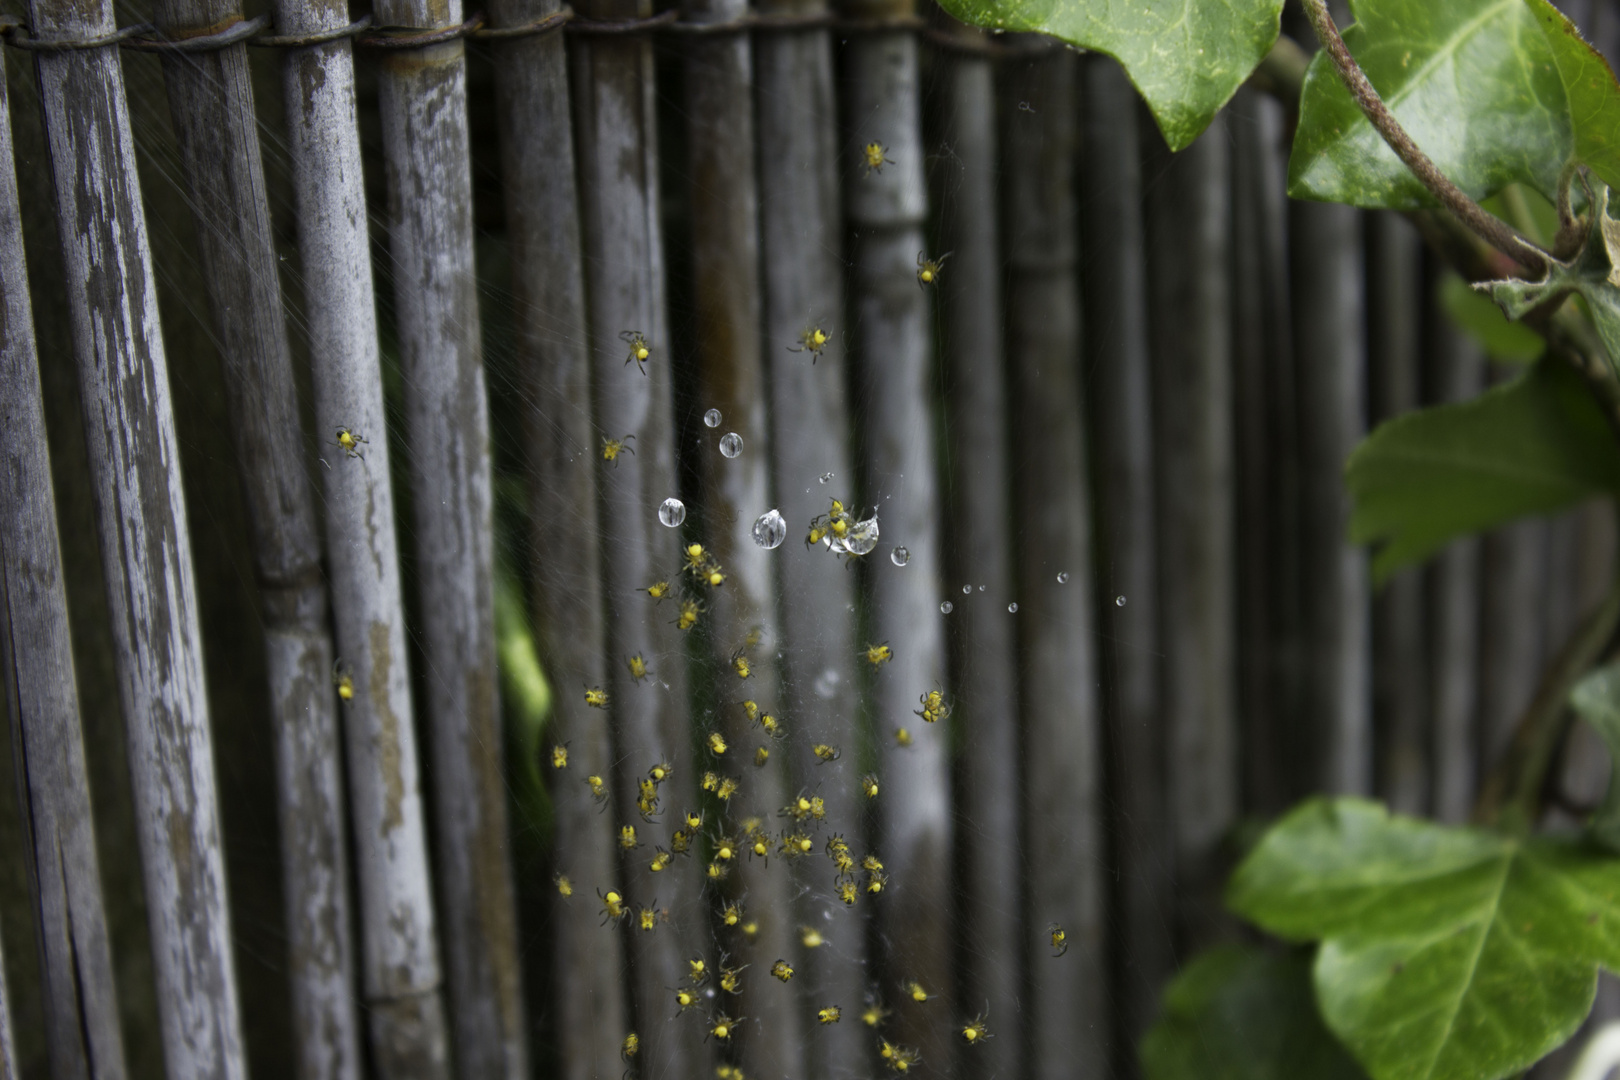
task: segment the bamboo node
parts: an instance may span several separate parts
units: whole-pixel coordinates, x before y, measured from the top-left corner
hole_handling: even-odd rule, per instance
[[[422,48],[468,37],[483,27],[485,19],[483,13],[475,13],[464,22],[458,25],[440,28],[402,27],[374,27],[373,33],[357,38],[356,45],[362,47],[389,49],[409,49]]]

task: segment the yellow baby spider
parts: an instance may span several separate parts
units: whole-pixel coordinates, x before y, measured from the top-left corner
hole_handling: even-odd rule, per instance
[[[943,266],[952,253],[949,252],[935,259],[926,257],[925,253],[919,252],[917,258],[917,269],[916,276],[920,286],[925,288],[936,283],[940,275]]]
[[[644,363],[650,358],[650,348],[646,339],[641,331],[624,331],[619,334],[620,339],[629,345],[630,351],[625,362],[626,366],[634,361],[643,375],[646,374]]]
[[[368,444],[368,440],[345,426],[337,428],[335,434],[335,442],[345,453],[347,457],[363,459],[363,454],[358,447]]]
[[[874,141],[867,144],[863,149],[863,157],[867,175],[876,172],[881,173],[884,164],[894,164],[893,159],[887,157],[887,148],[880,142]]]
[[[619,456],[624,453],[635,454],[635,450],[627,445],[628,441],[634,439],[635,435],[627,435],[622,439],[612,439],[604,437],[602,441],[602,457],[604,461],[612,462],[616,467]]]
[[[788,351],[797,352],[808,352],[813,356],[813,365],[822,355],[829,340],[828,335],[818,326],[813,326],[806,329],[801,333],[798,346],[788,346]]]
[[[875,667],[892,661],[893,653],[887,642],[877,644],[869,644],[865,650],[865,657],[868,663]]]
[[[968,1022],[960,1031],[965,1044],[973,1045],[980,1043],[992,1036],[987,1025],[987,1018],[983,1013]]]
[[[587,706],[600,709],[605,709],[609,702],[609,695],[607,690],[599,687],[589,687],[585,689],[584,699]]]
[[[823,1025],[838,1023],[841,1018],[841,1007],[834,1005],[822,1008],[818,1010],[817,1015],[818,1022]]]

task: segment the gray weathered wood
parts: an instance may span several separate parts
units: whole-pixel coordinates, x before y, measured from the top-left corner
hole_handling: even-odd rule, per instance
[[[0,596],[3,600],[5,656],[0,657],[21,779],[26,782],[23,815],[33,862],[31,873],[44,988],[45,1039],[54,1077],[119,1080],[127,1074],[89,793],[49,455],[25,261],[8,98],[0,56],[0,464]],[[15,1076],[9,1011],[0,999],[0,1075]]]
[[[1175,875],[1176,944],[1181,956],[1192,955],[1228,927],[1221,899],[1226,873],[1221,846],[1237,817],[1239,791],[1235,656],[1236,612],[1234,445],[1230,299],[1227,274],[1231,256],[1228,133],[1219,117],[1208,131],[1181,153],[1170,155],[1159,138],[1151,137],[1146,208],[1156,473],[1160,638],[1163,655],[1163,711],[1168,735],[1165,779]]]
[[[1373,609],[1373,712],[1375,739],[1375,791],[1395,811],[1417,815],[1429,812],[1429,699],[1425,633],[1424,577],[1422,569],[1409,569],[1389,580],[1375,597]],[[1371,417],[1379,424],[1417,408],[1420,401],[1420,346],[1424,300],[1418,236],[1409,223],[1392,213],[1370,215],[1367,228],[1369,357],[1371,365]]]
[[[961,982],[955,999],[959,1016],[985,1013],[1010,1027],[1019,1011],[1025,929],[1022,918],[1017,627],[1028,618],[1014,579],[1012,504],[1002,292],[1003,270],[997,200],[998,113],[992,65],[989,59],[942,51],[937,55],[933,85],[935,166],[929,179],[938,213],[940,249],[952,253],[937,287],[944,371],[946,470],[946,578],[986,585],[986,592],[959,606],[951,642],[952,722],[960,735],[955,810],[974,826],[958,833],[959,933],[976,947],[960,951]],[[1023,1076],[1021,1039],[998,1038],[958,1049],[958,1076]],[[953,24],[948,32],[961,35],[969,45],[985,39],[984,32]],[[1058,588],[1048,574],[1030,585],[1043,593]]]
[[[1563,643],[1548,640],[1545,605],[1549,576],[1550,521],[1531,518],[1508,525],[1483,537],[1482,553],[1483,579],[1480,606],[1479,768],[1483,777],[1507,749],[1522,714],[1534,696],[1546,658]]]
[[[790,801],[788,748],[751,726],[738,702],[747,699],[780,716],[784,706],[777,655],[782,646],[775,587],[775,562],[803,555],[795,542],[769,551],[752,541],[753,521],[774,505],[770,499],[771,428],[769,423],[764,351],[773,345],[764,339],[754,107],[752,100],[753,48],[747,34],[695,40],[685,48],[683,74],[692,240],[692,279],[699,410],[718,409],[723,417],[717,429],[701,428],[696,450],[703,479],[704,536],[727,575],[726,586],[714,594],[711,609],[719,727],[732,744],[731,754],[747,762],[761,746],[771,755],[763,768],[748,767],[744,792],[733,800],[726,834],[736,834],[736,821],[749,815],[768,822]],[[742,899],[761,920],[752,939],[723,929],[719,947],[754,973],[727,1011],[758,1022],[737,1047],[735,1061],[747,1076],[804,1077],[805,1028],[813,1012],[765,976],[775,960],[798,952],[794,925],[785,917],[792,909],[793,881],[785,867],[751,859],[733,872],[725,897]],[[747,13],[747,0],[689,0],[682,13],[693,21],[728,20]],[[726,664],[733,651],[753,639],[751,677],[741,681]],[[717,452],[718,439],[732,431],[743,436],[743,454],[731,460]],[[856,822],[841,823],[853,835]]]
[[[287,53],[284,84],[317,424],[321,444],[329,573],[340,670],[353,676],[354,697],[344,705],[348,777],[359,889],[363,984],[372,1052],[384,1077],[443,1076],[447,1049],[408,665],[356,106],[351,45],[340,41]],[[339,29],[349,21],[346,6],[335,0],[279,0],[275,14],[282,33]],[[336,445],[335,432],[344,427],[367,441],[352,458]]]
[[[604,633],[595,471],[603,466],[593,420],[566,52],[561,34],[520,39],[496,46],[495,73],[518,354],[525,393],[533,616],[542,661],[556,688],[549,722],[552,744],[568,747],[568,766],[560,771],[545,764],[555,818],[552,861],[575,887],[571,899],[551,892],[552,981],[546,989],[562,1077],[571,1080],[613,1075],[628,1030],[622,947],[619,935],[601,930],[592,889],[616,881],[612,819],[600,812],[583,777],[613,775],[613,759],[608,727],[583,701],[576,684],[605,685],[609,663]],[[520,25],[558,10],[557,0],[501,0],[489,8],[495,26]]]
[[[195,588],[167,369],[158,321],[156,292],[119,61],[114,49],[39,55],[35,62],[48,131],[76,355],[131,767],[168,1074],[179,1079],[245,1076]],[[34,33],[45,39],[106,34],[114,28],[112,5],[39,0],[30,6]]]
[[[1107,1074],[1111,1026],[1104,970],[1106,951],[1105,813],[1092,562],[1090,481],[1081,395],[1080,315],[1075,170],[1080,128],[1074,107],[1079,59],[1066,49],[1053,49],[1047,56],[1010,68],[1004,89],[1002,194],[1008,271],[1006,301],[1014,520],[1019,524],[1017,557],[1019,702],[1026,756],[1022,823],[1026,851],[1041,854],[1024,862],[1026,921],[1021,940],[1028,990],[1018,1014],[1027,1044],[1027,1065],[1014,1073],[1040,1080]],[[1053,922],[1065,929],[1068,954],[1056,957],[1048,946]]]
[[[680,570],[681,531],[661,525],[658,507],[677,492],[672,404],[673,375],[665,309],[665,272],[659,198],[652,50],[645,38],[595,37],[579,41],[571,58],[592,383],[597,435],[605,439],[635,435],[634,452],[611,465],[596,451],[611,722],[614,741],[613,806],[618,826],[635,825],[643,847],[620,857],[620,890],[632,906],[668,908],[672,920],[651,932],[625,929],[635,1027],[642,1039],[639,1073],[650,1080],[696,1080],[707,1073],[703,1025],[695,1016],[673,1017],[669,990],[686,974],[685,958],[704,925],[698,907],[699,860],[681,859],[660,874],[649,871],[651,848],[665,846],[681,812],[697,805],[694,765],[686,695],[684,635],[674,627],[678,601],[659,604],[639,590],[663,579],[706,595],[707,587]],[[663,820],[655,826],[638,819],[636,782],[660,761],[675,764],[675,776],[662,787]],[[591,19],[646,16],[646,0],[595,0],[579,9]],[[620,334],[641,333],[650,349],[643,373]],[[657,677],[638,682],[628,673],[627,660],[640,654]],[[716,769],[731,776],[735,764]]]
[[[1301,540],[1305,646],[1300,721],[1311,725],[1316,744],[1310,766],[1318,789],[1341,794],[1370,794],[1372,779],[1369,592],[1365,550],[1345,540],[1350,500],[1342,482],[1343,462],[1365,431],[1365,309],[1360,215],[1349,207],[1297,202],[1289,209],[1301,480]]]
[[[250,517],[254,564],[261,595],[272,710],[276,725],[278,786],[291,991],[298,1041],[296,1058],[300,1077],[358,1077],[360,1066],[353,980],[344,795],[338,754],[337,703],[331,676],[334,661],[315,512],[304,464],[304,446],[284,318],[245,44],[221,50],[164,57],[164,74],[217,337],[222,351],[232,439]],[[169,37],[183,37],[242,19],[236,0],[166,0],[154,9],[160,29]]]
[[[758,35],[754,41],[766,364],[769,369],[772,487],[790,533],[774,564],[781,607],[783,702],[791,775],[798,784],[819,786],[831,820],[844,824],[851,837],[865,797],[857,791],[859,771],[854,759],[856,673],[855,578],[824,550],[804,551],[799,545],[813,518],[828,511],[831,496],[852,502],[854,474],[848,441],[851,419],[846,391],[846,325],[843,292],[843,246],[831,40],[825,29],[803,33]],[[868,987],[866,915],[869,905],[847,910],[827,894],[824,867],[798,868],[797,916],[808,924],[827,925],[836,948],[801,952],[803,989],[798,1002],[807,1010],[838,1002],[852,1018]],[[849,1076],[867,1073],[872,1057],[868,1031],[848,1021],[815,1032],[807,1042],[805,1072],[811,1076]],[[763,0],[761,14],[825,13],[822,0]],[[821,327],[830,338],[819,358],[790,350],[808,328]],[[841,760],[817,767],[810,748],[819,742],[846,748]],[[880,802],[894,797],[880,775]],[[894,989],[884,988],[885,1003],[893,1005]],[[880,559],[897,542],[880,545]]]
[[[4,973],[3,954],[0,954],[0,1080],[21,1080],[22,1075],[19,1060],[16,1052],[12,1026],[9,992],[7,988]]]
[[[1165,726],[1161,712],[1153,452],[1138,122],[1136,96],[1120,67],[1099,54],[1082,62],[1081,238],[1085,368],[1093,381],[1087,391],[1093,428],[1096,491],[1098,616],[1109,752],[1109,802],[1115,808],[1113,930],[1120,940],[1116,1020],[1123,1046],[1132,1046],[1153,1017],[1159,989],[1172,970],[1172,868],[1164,773]]]
[[[511,877],[496,666],[493,603],[493,519],[489,424],[474,266],[472,193],[464,43],[385,53],[378,63],[378,94],[388,181],[390,248],[413,490],[414,551],[418,570],[426,716],[432,736],[436,853],[456,1069],[463,1075],[517,1080],[528,1073],[513,881]],[[384,0],[375,11],[384,24],[430,28],[454,25],[464,17],[460,0]]]

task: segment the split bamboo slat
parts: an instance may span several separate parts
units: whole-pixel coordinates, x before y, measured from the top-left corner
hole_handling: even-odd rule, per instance
[[[19,729],[13,745],[22,762],[16,772],[26,787],[24,815],[31,852],[35,925],[41,952],[46,1047],[54,1075],[92,1080],[123,1080],[126,1066],[89,791],[32,312],[27,281],[8,95],[0,72],[0,374],[0,556],[0,595],[4,600],[0,637],[8,711]],[[0,1001],[0,1074],[18,1076],[8,1008]]]
[[[246,1076],[230,931],[197,602],[167,367],[157,313],[157,299],[121,69],[116,49],[96,48],[37,55],[36,70],[46,120],[77,365],[131,771],[166,1062],[171,1078]],[[42,0],[30,8],[33,33],[40,38],[88,38],[114,31],[112,4],[72,5]]]

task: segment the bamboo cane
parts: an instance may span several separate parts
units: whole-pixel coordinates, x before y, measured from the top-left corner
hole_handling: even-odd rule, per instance
[[[1058,49],[1009,70],[1004,93],[1003,199],[1008,273],[1006,289],[1014,519],[1023,527],[1017,555],[1020,716],[1023,736],[1023,826],[1026,851],[1041,855],[1026,862],[1023,944],[1028,993],[1022,1019],[1027,1046],[1026,1076],[1042,1080],[1106,1073],[1110,1031],[1106,985],[1104,844],[1107,828],[1102,798],[1103,762],[1095,648],[1091,510],[1081,378],[1076,166],[1080,130],[1075,108],[1079,62],[1068,50]],[[1051,947],[1053,926],[1064,931],[1063,943]]]
[[[346,39],[288,52],[284,81],[318,430],[321,434],[327,544],[340,677],[349,677],[354,695],[344,706],[348,774],[360,897],[363,982],[371,1043],[381,1075],[391,1077],[442,1076],[447,1050],[404,629],[391,482],[350,43]],[[277,0],[277,22],[282,34],[338,30],[349,22],[345,5],[327,0]],[[340,429],[364,441],[351,457],[335,440]]]
[[[149,247],[141,204],[122,76],[115,50],[103,48],[39,55],[36,65],[48,131],[75,344],[125,721],[152,937],[165,1056],[171,1077],[242,1077],[245,1071],[226,893],[190,544]],[[70,6],[43,0],[31,5],[33,32],[43,39],[106,35],[115,28],[111,4]]]
[[[3,661],[9,710],[18,727],[19,776],[26,781],[24,823],[33,859],[32,882],[44,981],[45,1040],[54,1076],[119,1080],[127,1074],[90,801],[46,431],[24,253],[8,98],[0,57],[0,355],[0,458],[5,464],[0,492],[0,595],[4,596],[6,647]],[[0,1075],[16,1076],[9,1013],[0,1000]]]
[[[1156,544],[1153,497],[1153,431],[1148,382],[1149,365],[1139,150],[1135,97],[1120,68],[1104,56],[1084,62],[1082,95],[1083,143],[1081,242],[1087,253],[1082,280],[1087,366],[1094,380],[1088,395],[1094,426],[1099,560],[1098,628],[1103,644],[1103,684],[1110,745],[1111,801],[1116,805],[1114,925],[1120,948],[1118,1035],[1132,1046],[1152,1018],[1159,988],[1170,973],[1172,940],[1163,929],[1173,919],[1164,766],[1158,655]]]
[[[4,974],[3,953],[0,953],[0,1080],[21,1080],[22,1071],[15,1047],[8,992]]]
[[[612,1075],[628,1027],[620,936],[600,930],[590,891],[615,879],[611,820],[597,806],[583,777],[613,775],[608,727],[584,703],[570,679],[598,687],[607,681],[595,471],[603,465],[594,429],[566,54],[560,34],[520,39],[497,45],[495,75],[519,355],[528,408],[525,441],[528,452],[533,613],[543,664],[558,682],[550,716],[551,744],[567,749],[567,767],[542,766],[548,774],[555,822],[553,861],[577,893],[570,899],[558,893],[550,911],[554,953],[549,998],[562,1077],[573,1080]],[[519,26],[557,11],[557,0],[501,0],[489,9],[495,27]]]
[[[242,43],[212,52],[165,55],[164,74],[217,335],[223,356],[231,432],[250,517],[255,568],[263,602],[271,707],[276,722],[278,784],[291,985],[300,1077],[358,1076],[360,1065],[353,987],[343,790],[337,753],[337,701],[331,677],[334,661],[313,503],[303,468],[303,447],[245,47]],[[155,8],[159,28],[174,38],[242,19],[235,0],[171,0]]]
[[[952,621],[951,662],[954,725],[960,734],[955,807],[975,828],[957,834],[961,889],[958,932],[976,945],[961,952],[961,981],[956,997],[957,1014],[970,1018],[981,1013],[1011,1026],[1018,1014],[1025,929],[1020,918],[1019,729],[1016,630],[1029,616],[1020,612],[1023,590],[1015,587],[1010,479],[1000,231],[997,226],[997,97],[989,58],[941,50],[934,68],[932,142],[939,164],[930,179],[939,218],[940,249],[952,253],[938,286],[947,431],[946,520],[951,522],[944,553],[950,581],[974,581],[987,587]],[[999,1038],[959,1049],[960,1076],[1021,1076],[1021,1039]],[[985,34],[950,21],[948,32],[960,36],[968,48],[988,40]],[[1048,593],[1057,587],[1048,577],[1034,589]]]
[[[818,743],[854,748],[856,675],[855,580],[822,549],[802,554],[796,545],[813,518],[829,511],[831,497],[851,501],[853,469],[848,440],[851,424],[846,387],[845,346],[849,336],[843,301],[842,234],[830,34],[822,29],[803,33],[761,35],[754,41],[765,327],[764,354],[768,367],[772,430],[771,482],[795,547],[776,560],[776,581],[782,609],[784,715],[789,722],[790,774],[798,785],[818,784],[830,819],[859,834],[853,823],[866,820],[853,754],[818,766],[810,751]],[[824,873],[800,875],[802,893],[796,914],[809,925],[830,925],[837,950],[817,949],[802,954],[805,1012],[836,1003],[853,1018],[867,991],[866,907],[848,911],[826,893]],[[807,1039],[805,1071],[810,1076],[849,1076],[865,1072],[870,1061],[869,1037],[861,1025],[841,1022]],[[764,0],[758,10],[771,15],[826,13],[822,0]],[[822,329],[828,338],[819,354],[804,351],[801,335]],[[893,797],[880,775],[880,801]]]

